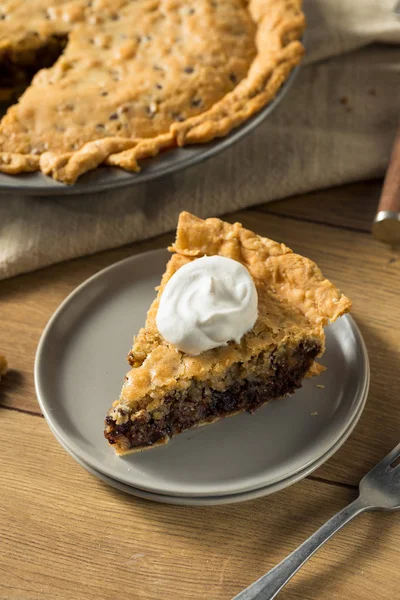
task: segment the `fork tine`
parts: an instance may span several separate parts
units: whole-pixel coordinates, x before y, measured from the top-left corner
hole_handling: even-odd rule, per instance
[[[396,447],[375,466],[371,471],[375,471],[375,469],[386,468],[399,456],[400,456],[400,442]]]

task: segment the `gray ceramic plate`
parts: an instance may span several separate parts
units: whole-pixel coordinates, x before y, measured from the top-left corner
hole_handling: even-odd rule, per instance
[[[222,138],[218,138],[206,144],[193,145],[164,152],[155,157],[141,161],[141,173],[134,173],[111,167],[101,167],[80,177],[77,183],[71,186],[60,183],[46,176],[39,172],[23,174],[17,176],[0,173],[0,193],[11,193],[31,195],[69,195],[91,193],[130,186],[152,180],[167,174],[171,174],[184,168],[201,162],[217,154],[249,133],[254,129],[268,116],[281,100],[291,85],[300,67],[295,67],[288,79],[282,86],[273,100],[256,115],[241,126],[233,130],[229,135]],[[0,115],[5,112],[6,106],[0,106]]]
[[[125,360],[134,333],[140,328],[165,266],[167,252],[162,250],[131,257],[100,272],[82,284],[65,300],[47,325],[38,348],[35,367],[36,390],[43,413],[61,441],[80,459],[99,472],[122,483],[154,493],[181,496],[223,496],[241,493],[272,485],[293,476],[319,460],[337,444],[357,414],[367,395],[369,374],[367,353],[359,331],[351,317],[346,316],[327,329],[327,349],[323,361],[329,368],[320,378],[306,381],[303,388],[290,397],[268,404],[252,416],[244,414],[178,436],[166,446],[122,458],[116,456],[103,437],[103,419],[111,403],[118,395],[127,366]]]
[[[338,442],[324,455],[320,459],[294,475],[288,478],[271,485],[247,492],[223,496],[197,497],[174,496],[150,492],[124,484],[94,469],[79,458],[59,439],[49,424],[51,430],[61,445],[70,455],[75,460],[90,473],[101,480],[103,482],[120,491],[149,500],[159,502],[170,504],[188,506],[206,506],[237,503],[262,497],[273,493],[283,489],[295,483],[310,474],[332,456],[343,444],[349,436],[355,427],[362,413],[365,404],[366,396],[363,403],[362,402],[354,418]]]

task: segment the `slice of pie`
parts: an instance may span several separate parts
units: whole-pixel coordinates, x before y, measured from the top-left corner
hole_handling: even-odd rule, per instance
[[[252,412],[270,400],[290,394],[300,386],[305,375],[318,373],[320,367],[313,361],[324,352],[324,325],[350,310],[351,303],[330,281],[326,280],[315,263],[293,252],[283,244],[259,236],[236,223],[232,225],[215,218],[202,220],[184,211],[179,218],[176,241],[170,249],[174,253],[168,263],[155,299],[148,312],[146,323],[135,338],[128,360],[132,368],[128,373],[119,398],[108,413],[105,423],[105,436],[119,455],[165,443],[173,436],[183,431],[244,411]],[[211,349],[197,355],[185,354],[163,338],[155,325],[160,299],[168,281],[183,266],[202,257],[218,255],[238,261],[247,268],[255,284],[258,296],[258,317],[252,329],[246,333],[239,342],[230,341],[227,345]]]
[[[36,0],[28,5],[24,1],[4,0],[0,5],[0,95],[8,96],[13,88],[25,87],[35,73],[34,78],[18,102],[10,108],[0,124],[0,171],[11,174],[39,170],[65,183],[74,183],[81,174],[103,163],[134,171],[139,170],[138,160],[159,153],[162,149],[204,142],[227,134],[271,101],[304,52],[300,39],[306,25],[299,0]]]

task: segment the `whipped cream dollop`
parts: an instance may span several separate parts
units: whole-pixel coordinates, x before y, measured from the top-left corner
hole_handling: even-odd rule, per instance
[[[167,283],[161,296],[156,319],[157,328],[165,339],[183,352],[194,355],[216,347],[225,345],[231,340],[239,342],[243,335],[252,328],[257,318],[257,308],[258,302],[257,291],[249,271],[240,262],[221,256],[207,256],[195,260],[178,269]]]

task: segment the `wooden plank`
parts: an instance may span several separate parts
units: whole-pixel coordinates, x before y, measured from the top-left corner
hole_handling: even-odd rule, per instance
[[[314,192],[308,194],[296,196],[287,199],[258,206],[256,210],[278,215],[289,216],[306,220],[364,231],[369,233],[375,215],[382,186],[382,180],[375,180],[371,181],[356,183]]]
[[[73,600],[129,598],[133,600],[227,600],[276,564],[338,510],[355,497],[356,491],[306,480],[270,497],[231,506],[194,508],[163,505],[141,500],[116,491],[97,480],[74,462],[58,444],[41,418],[2,410],[2,429],[8,433],[1,438],[0,503],[3,512],[0,522],[1,551],[0,556],[0,600]],[[376,600],[397,597],[399,588],[398,567],[400,558],[399,523],[392,514],[376,513],[362,516],[340,532],[307,563],[280,595],[285,600]]]
[[[317,261],[326,275],[334,281],[354,300],[353,313],[365,337],[370,354],[372,374],[371,392],[365,412],[356,430],[342,450],[318,471],[318,476],[354,485],[367,470],[398,441],[400,422],[397,391],[400,383],[400,374],[398,370],[400,325],[399,303],[400,281],[400,255],[364,234],[345,230],[252,211],[244,211],[227,217],[232,221],[240,218],[244,225],[261,233],[285,242],[295,250]],[[74,261],[6,281],[2,283],[2,349],[8,356],[11,368],[17,371],[6,377],[0,388],[0,403],[23,410],[38,411],[33,384],[33,365],[35,349],[42,329],[56,307],[75,286],[94,272],[118,259],[149,248],[165,246],[171,234],[152,241]]]

